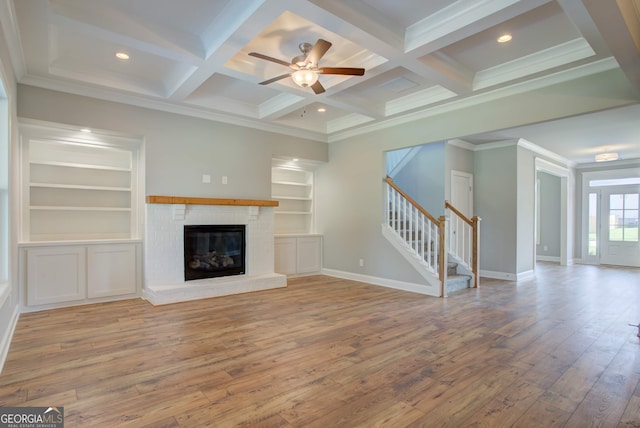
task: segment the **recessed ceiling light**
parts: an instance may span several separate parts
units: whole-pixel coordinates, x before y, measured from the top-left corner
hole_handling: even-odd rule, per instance
[[[300,160],[297,158],[292,159],[293,162],[297,162]]]
[[[118,52],[114,55],[119,59],[123,60],[127,60],[131,57],[126,53],[124,52]]]
[[[326,108],[324,107],[320,107],[316,110],[319,112],[326,112]]]
[[[91,129],[87,128],[84,128],[80,129],[81,132],[86,133],[90,133],[92,132]]]
[[[501,43],[505,43],[511,41],[512,39],[512,35],[507,33],[506,33],[497,38],[497,42]]]

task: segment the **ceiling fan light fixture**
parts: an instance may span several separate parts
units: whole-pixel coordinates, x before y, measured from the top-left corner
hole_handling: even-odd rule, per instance
[[[315,71],[307,69],[296,70],[292,75],[292,80],[299,86],[304,88],[309,87],[316,83],[318,80],[318,75]]]

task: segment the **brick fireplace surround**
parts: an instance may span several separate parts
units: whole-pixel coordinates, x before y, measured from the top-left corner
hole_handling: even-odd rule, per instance
[[[285,276],[274,272],[274,210],[278,201],[256,200],[198,198],[160,196],[148,196],[146,207],[144,274],[143,298],[153,304],[157,305],[284,287],[288,284]],[[183,234],[185,225],[203,225],[214,224],[220,225],[241,224],[246,225],[246,274],[188,281],[184,280]]]

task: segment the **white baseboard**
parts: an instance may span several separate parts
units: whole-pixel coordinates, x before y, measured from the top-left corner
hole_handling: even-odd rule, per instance
[[[19,309],[19,305],[16,304],[14,307],[9,324],[6,329],[2,332],[2,336],[0,339],[0,373],[2,372],[9,350],[14,332],[19,318],[20,313]]]
[[[480,277],[483,278],[488,278],[495,279],[512,281],[516,281],[517,279],[516,274],[511,273],[494,271],[484,270],[480,270]]]
[[[412,283],[377,277],[349,272],[330,269],[323,269],[321,274],[339,278],[352,280],[385,287],[406,291],[437,297],[440,297],[440,289],[432,285]]]
[[[511,281],[520,281],[532,278],[535,276],[535,271],[531,270],[523,272],[517,274],[504,272],[481,270],[480,273],[480,277]]]
[[[527,271],[521,272],[517,274],[516,281],[521,281],[533,278],[535,278],[535,271],[533,270],[529,270]]]
[[[560,261],[560,257],[552,256],[536,255],[536,261],[540,261],[557,262],[559,263]]]

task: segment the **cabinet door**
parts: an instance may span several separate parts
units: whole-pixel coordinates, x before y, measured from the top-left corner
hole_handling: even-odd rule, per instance
[[[52,248],[31,248],[27,250],[27,305],[37,305],[72,301],[85,299],[86,293],[85,247],[64,246]]]
[[[105,244],[103,245],[92,245],[87,248],[88,265],[88,298],[133,294],[137,293],[138,277],[137,269],[138,263],[137,248],[137,244]]]
[[[275,272],[282,274],[296,274],[296,238],[275,238]]]
[[[297,274],[318,272],[321,270],[322,250],[322,237],[299,237],[297,240]]]

